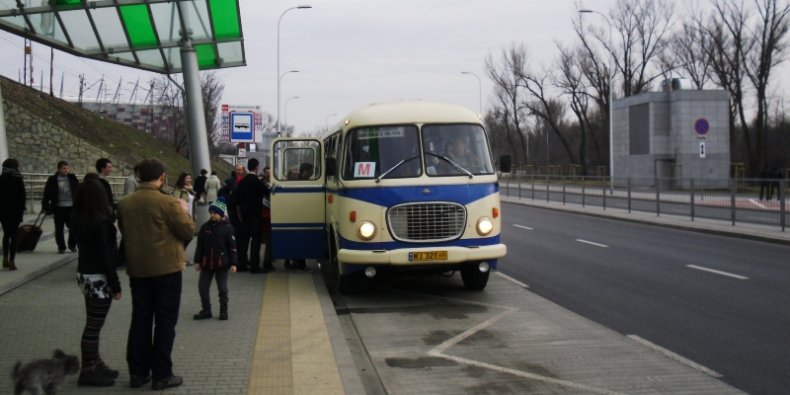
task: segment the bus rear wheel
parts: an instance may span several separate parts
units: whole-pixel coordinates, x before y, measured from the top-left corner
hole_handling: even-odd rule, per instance
[[[467,290],[478,291],[485,289],[490,275],[491,269],[484,272],[479,271],[478,265],[474,264],[475,265],[469,265],[461,269],[461,277],[465,287]]]

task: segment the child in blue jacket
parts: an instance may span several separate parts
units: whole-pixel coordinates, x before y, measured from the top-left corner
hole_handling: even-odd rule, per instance
[[[200,228],[194,259],[196,270],[200,271],[198,288],[201,300],[202,310],[192,317],[196,320],[200,320],[212,318],[209,289],[213,278],[215,276],[219,295],[220,307],[219,320],[228,320],[228,271],[235,273],[237,268],[237,254],[233,228],[225,215],[227,208],[223,200],[217,200],[209,206],[210,219]]]

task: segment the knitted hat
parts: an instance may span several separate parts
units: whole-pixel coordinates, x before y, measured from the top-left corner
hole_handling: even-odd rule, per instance
[[[214,212],[221,216],[222,217],[224,217],[226,210],[227,212],[227,207],[224,201],[222,200],[218,200],[214,202],[209,206],[209,213]]]

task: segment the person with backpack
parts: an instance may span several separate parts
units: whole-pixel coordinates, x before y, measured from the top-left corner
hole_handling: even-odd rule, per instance
[[[192,317],[196,320],[202,320],[212,318],[210,295],[210,284],[215,277],[219,296],[220,310],[219,320],[228,320],[228,272],[235,273],[237,268],[238,259],[233,228],[228,221],[225,215],[227,208],[223,200],[217,200],[209,206],[210,219],[200,229],[194,257],[195,267],[200,273],[198,287],[202,306],[201,311]]]

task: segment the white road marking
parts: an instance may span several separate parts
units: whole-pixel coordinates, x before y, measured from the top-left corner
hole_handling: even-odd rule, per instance
[[[497,271],[493,273],[509,281],[526,289],[529,289],[529,286],[501,272]]]
[[[764,205],[758,202],[754,199],[749,199],[749,203],[750,202],[755,205],[763,209],[767,209],[768,208]]]
[[[687,267],[698,270],[712,273],[733,278],[741,280],[748,280],[749,278],[745,276],[740,275],[708,268],[695,265],[686,265]]]
[[[627,335],[628,338],[639,343],[672,359],[703,373],[715,378],[721,378],[722,375],[702,365],[688,359],[653,343],[636,335]]]
[[[533,228],[521,225],[515,224],[512,226],[519,228],[527,230],[534,230]]]
[[[595,246],[604,248],[608,248],[610,246],[602,244],[589,241],[581,239],[576,239],[576,241],[587,244]]]

